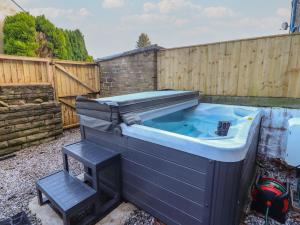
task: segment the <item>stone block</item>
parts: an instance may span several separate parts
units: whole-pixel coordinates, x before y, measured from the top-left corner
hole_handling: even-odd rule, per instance
[[[40,144],[47,143],[51,141],[55,140],[55,137],[47,137],[49,138],[41,139],[39,142]]]
[[[18,118],[11,120],[6,120],[5,123],[7,125],[14,125],[18,124],[27,123],[28,122],[28,118],[24,117],[22,118]]]
[[[35,121],[33,122],[32,123],[32,127],[31,125],[32,128],[41,127],[45,125],[45,122],[43,121]]]
[[[49,119],[44,121],[45,126],[46,125],[49,125],[54,124],[61,123],[61,118],[55,118],[53,119]]]
[[[34,99],[33,102],[33,103],[40,104],[44,102],[44,100],[40,98],[36,98],[38,99]]]
[[[27,136],[27,141],[30,142],[42,139],[43,138],[49,137],[48,136],[48,132],[42,132],[44,133],[39,133]]]
[[[10,106],[9,109],[10,112],[18,112],[22,111],[20,112],[26,111],[35,110],[40,108],[39,105],[34,104],[30,103],[29,104],[14,106]]]
[[[8,154],[21,150],[22,146],[20,144],[19,146],[15,146],[6,148],[0,150],[0,156]]]
[[[9,105],[5,102],[4,101],[0,101],[0,107],[8,107]]]
[[[0,114],[7,113],[9,112],[9,107],[0,107]]]
[[[7,141],[9,146],[13,146],[20,145],[26,143],[27,139],[26,141],[26,137],[21,137],[19,138],[18,138],[10,140]]]
[[[12,132],[14,133],[4,134],[0,135],[0,141],[5,141],[21,137],[24,135],[18,132]]]
[[[41,115],[39,116],[39,120],[43,120],[52,119],[54,118],[54,114],[50,113],[52,114],[47,114]]]
[[[0,143],[0,149],[7,148],[8,146],[8,142],[7,141],[3,141],[1,142]]]
[[[29,129],[32,127],[32,123],[28,122],[30,123],[17,124],[15,125],[15,129],[16,131],[20,131],[24,130]]]
[[[40,133],[40,129],[38,126],[37,128],[33,128],[24,130],[25,131],[18,132],[16,133],[20,133],[20,135],[24,136],[28,136],[33,134]]]
[[[48,134],[49,138],[51,136],[58,136],[62,134],[63,133],[63,129],[61,128],[62,129],[58,129],[51,131],[49,131]]]
[[[33,146],[39,145],[40,143],[40,142],[38,139],[37,141],[27,142],[22,145],[22,148],[27,148]]]
[[[14,126],[4,126],[6,127],[1,127],[0,130],[0,135],[7,134],[14,132],[15,129]]]

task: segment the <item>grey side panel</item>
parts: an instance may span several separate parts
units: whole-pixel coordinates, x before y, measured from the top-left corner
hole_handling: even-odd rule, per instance
[[[211,211],[210,218],[210,225],[234,225],[234,223],[238,201],[238,196],[241,172],[242,168],[242,162],[234,163],[229,163],[215,162],[214,176],[212,194],[212,201],[210,207]]]
[[[147,177],[147,180],[152,183],[161,186],[161,187],[170,191],[178,194],[178,195],[183,197],[200,205],[203,205],[206,197],[205,189],[201,189],[178,180],[169,176],[165,175],[158,171],[148,168],[136,163],[129,160],[123,160],[122,165],[129,171],[134,171],[134,174],[139,177]]]
[[[258,142],[260,135],[260,126],[257,126],[255,130],[255,134],[253,138],[247,154],[243,163],[243,168],[241,174],[241,178],[239,187],[240,187],[239,191],[240,190],[238,198],[240,204],[238,206],[236,218],[236,223],[234,224],[239,224],[240,218],[243,212],[243,210],[246,200],[248,196],[247,196],[250,190],[252,182],[254,181],[254,178],[256,170],[256,156],[258,148]]]
[[[154,199],[150,196],[145,195],[147,196],[142,201],[140,200],[138,195],[133,195],[129,193],[125,192],[123,192],[123,197],[129,201],[133,203],[140,208],[148,212],[155,217],[160,219],[162,221],[168,225],[181,225],[181,224],[175,221],[173,220],[175,219],[168,217],[164,212],[163,214],[165,208],[168,208],[168,206],[163,204],[161,201]],[[149,206],[152,205],[155,204],[158,206],[156,207]]]
[[[208,167],[209,162],[210,161],[202,157],[198,156],[197,156],[184,152],[174,149],[159,145],[155,145],[155,146],[149,144],[148,142],[132,138],[128,138],[128,144],[132,149],[161,158],[181,165],[194,170],[199,171],[206,172]]]
[[[122,155],[123,196],[128,200],[148,211],[151,214],[159,218],[167,224],[180,224],[184,225],[195,224],[208,224],[209,208],[204,206],[208,189],[207,185],[212,177],[207,177],[209,165],[212,165],[208,160],[201,157],[195,157],[186,153],[154,144],[127,137],[119,137],[90,129],[86,127],[85,132],[86,138],[94,142],[105,145],[111,149],[119,149]]]
[[[255,159],[257,146],[258,132],[259,127],[251,141],[246,159],[240,162],[232,163],[217,162],[170,148],[133,138],[124,136],[118,136],[86,127],[83,129],[85,138],[122,154],[123,197],[133,203],[147,211],[164,222],[171,225],[188,225],[192,224],[215,225],[238,225],[244,200],[248,190],[255,166]]]
[[[128,184],[133,185],[140,191],[144,192],[169,205],[176,210],[180,211],[181,213],[191,217],[196,220],[202,221],[202,220],[203,215],[199,212],[203,211],[203,206],[202,206],[184,198],[184,197],[180,196],[175,193],[163,188],[160,186],[152,183],[145,177],[146,178],[139,177],[135,175],[129,171],[124,171],[123,175],[124,183]],[[126,193],[126,186],[125,184],[124,190]]]
[[[149,205],[150,211],[149,211],[152,215],[152,209],[156,209],[160,211],[165,217],[170,218],[177,224],[186,225],[200,225],[204,224],[203,222],[196,219],[189,215],[184,213],[171,205],[159,199],[159,198],[148,193],[143,190],[136,187],[135,184],[130,184],[125,181],[124,183],[123,181],[124,196],[129,195],[134,196],[138,199],[140,203]],[[134,203],[133,199],[127,199],[130,200]],[[169,223],[168,225],[173,225],[173,223]],[[168,221],[164,221],[162,222],[166,222]]]
[[[255,132],[251,140],[249,140],[251,143],[248,150],[246,155],[245,160],[235,163],[231,163],[215,162],[214,185],[213,183],[214,189],[213,190],[211,219],[210,225],[238,225],[242,214],[245,201],[255,174],[255,162],[258,142],[259,134],[259,130],[260,126],[255,127]]]
[[[175,163],[150,155],[133,150],[129,147],[127,150],[122,153],[122,158],[127,159],[157,171],[160,171],[161,173],[179,180],[181,181],[197,187],[200,188],[205,189],[206,181],[206,174],[202,172],[195,171]]]

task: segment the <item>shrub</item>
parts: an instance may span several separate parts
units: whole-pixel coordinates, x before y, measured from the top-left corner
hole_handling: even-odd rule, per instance
[[[35,17],[32,16],[27,13],[21,13],[7,17],[4,24],[4,50],[6,54],[22,55],[27,56],[52,57],[60,59],[87,61],[93,61],[92,57],[88,55],[85,44],[84,37],[79,30],[65,30],[58,28],[43,15]]]
[[[35,38],[36,33],[35,26],[35,18],[29,14],[24,12],[22,12],[12,16],[7,16],[4,21],[3,31],[4,37],[4,53],[25,56],[36,56],[36,51],[38,47]]]

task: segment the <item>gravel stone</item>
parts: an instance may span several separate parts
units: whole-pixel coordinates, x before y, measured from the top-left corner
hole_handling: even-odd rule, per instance
[[[142,210],[134,210],[134,211],[130,216],[125,222],[124,225],[153,225],[155,221],[155,218],[151,216],[151,215],[147,213]]]
[[[63,132],[65,133],[56,140],[37,146],[27,148],[15,153],[16,157],[9,158],[0,162],[0,220],[10,217],[22,211],[25,211],[29,219],[33,225],[37,224],[41,224],[34,215],[31,214],[28,208],[28,204],[31,199],[36,196],[35,181],[40,178],[63,168],[63,164],[61,150],[63,146],[80,140],[80,134],[79,129],[74,129]],[[74,174],[80,174],[83,170],[81,164],[71,159],[70,162],[70,168]]]

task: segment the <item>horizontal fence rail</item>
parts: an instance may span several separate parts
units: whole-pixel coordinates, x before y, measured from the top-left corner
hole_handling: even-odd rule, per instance
[[[198,90],[207,95],[224,96],[244,96],[267,97],[285,97],[300,98],[300,34],[294,34],[292,35],[282,35],[224,42],[163,50],[158,53],[158,89],[166,89],[170,88],[175,89]]]
[[[94,63],[72,61],[58,60],[39,58],[23,57],[0,54],[0,84],[9,84],[16,85],[50,83],[53,87],[55,91],[55,99],[61,103],[63,126],[67,128],[73,127],[78,125],[78,120],[75,109],[75,100],[76,96],[81,95],[87,96],[88,95],[96,96],[100,89],[100,71],[98,65]]]

